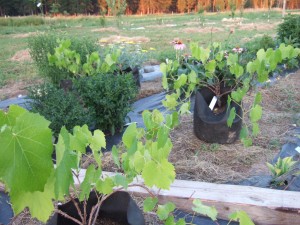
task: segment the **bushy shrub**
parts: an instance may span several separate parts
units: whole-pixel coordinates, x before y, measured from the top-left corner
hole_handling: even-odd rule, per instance
[[[127,113],[131,110],[131,104],[137,93],[137,89],[132,74],[119,75],[107,74],[95,75],[97,76],[84,77],[77,79],[74,84],[74,88],[76,89],[85,105],[94,109],[95,113],[95,121],[96,127],[102,130],[111,132],[113,135],[115,131],[122,130]]]
[[[55,49],[58,45],[57,40],[63,38],[63,35],[54,34],[50,33],[44,33],[46,34],[41,34],[34,36],[30,38],[28,43],[30,51],[31,56],[33,59],[39,71],[40,75],[41,75],[49,79],[53,84],[59,84],[60,79],[65,79],[72,76],[70,72],[65,69],[60,69],[54,65],[50,65],[48,60],[47,53],[54,54]],[[90,54],[90,53],[98,50],[96,43],[89,39],[84,38],[80,38],[68,37],[72,43],[71,50],[75,50],[80,56],[82,62],[86,62],[86,55]]]
[[[85,108],[79,101],[77,96],[72,92],[65,92],[57,87],[49,83],[45,83],[45,84],[34,86],[28,89],[28,97],[33,100],[29,102],[28,105],[31,110],[32,111],[40,114],[50,121],[51,121],[50,127],[56,137],[60,131],[61,127],[64,126],[70,131],[74,126],[79,125],[81,126],[85,124],[92,126],[94,118],[94,113],[93,109],[89,108]]]
[[[280,40],[283,44],[285,41],[286,40],[292,40],[292,42],[296,48],[300,43],[300,16],[298,15],[289,15],[284,18],[284,22],[278,25],[277,33],[279,41]]]

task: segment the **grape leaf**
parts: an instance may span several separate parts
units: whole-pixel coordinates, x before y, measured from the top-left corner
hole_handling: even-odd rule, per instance
[[[1,127],[6,124],[6,125],[10,126],[14,126],[16,121],[16,118],[21,115],[25,113],[26,111],[25,109],[16,105],[11,105],[7,113],[1,110],[0,113],[0,127]]]
[[[145,162],[144,156],[142,155],[140,151],[137,151],[134,155],[134,160],[133,158],[134,166],[135,170],[139,173],[143,170]]]
[[[231,127],[234,120],[236,116],[236,111],[234,106],[233,108],[231,108],[229,116],[227,120],[227,126],[230,127]]]
[[[54,182],[54,178],[53,173],[52,173],[47,182],[45,186],[44,191],[26,192],[21,192],[15,193],[11,192],[10,201],[11,201],[15,216],[16,215],[20,213],[27,207],[29,208],[31,216],[45,223],[47,221],[54,210],[54,205],[52,199],[54,199],[54,188],[53,190]]]
[[[171,216],[168,216],[164,224],[165,225],[176,225],[175,219],[173,215],[169,215]]]
[[[128,150],[128,154],[131,155],[132,155],[136,152],[137,148],[137,130],[136,123],[133,123],[126,129],[123,135],[122,140]]]
[[[168,218],[169,214],[175,210],[175,204],[171,202],[169,202],[163,205],[158,205],[157,214],[160,220],[164,220]]]
[[[186,84],[187,80],[187,75],[183,74],[182,73],[174,83],[174,87],[175,89],[179,89],[181,87]]]
[[[252,124],[252,133],[254,136],[258,135],[260,131],[258,123],[257,124],[256,122]]]
[[[255,105],[260,104],[262,100],[262,96],[260,92],[258,92],[255,97],[254,104]]]
[[[172,182],[174,181],[175,177],[175,170],[173,165],[165,159],[162,159],[160,163],[158,162],[151,161],[146,163],[143,170],[142,175],[146,185],[150,187],[154,186],[154,185],[159,188],[165,189],[169,189]]]
[[[143,211],[145,212],[149,212],[153,210],[158,202],[158,199],[156,198],[148,197],[144,200],[143,207]]]
[[[0,134],[0,141],[1,145],[0,152],[0,178],[6,185],[9,190],[15,193],[23,191],[42,191],[49,176],[53,170],[52,155],[53,148],[51,131],[48,127],[50,122],[45,119],[41,116],[27,111],[25,112],[23,108],[16,106],[12,106],[8,113],[1,112],[0,124],[7,124],[12,126],[5,126]]]
[[[88,199],[92,188],[92,184],[96,183],[97,180],[99,180],[101,174],[101,170],[95,169],[95,167],[92,163],[87,169],[85,174],[85,178],[84,179],[80,186],[80,193],[79,200],[82,201],[85,199]]]
[[[242,138],[241,140],[245,147],[248,147],[252,145],[253,143],[251,138]]]
[[[55,192],[56,198],[59,198],[60,196],[69,194],[69,189],[70,185],[74,183],[73,178],[72,172],[72,168],[77,168],[78,156],[74,151],[70,150],[70,135],[66,129],[67,128],[63,127],[60,132],[58,141],[56,145],[56,167],[57,165],[55,172],[56,181],[55,186]]]
[[[178,98],[177,94],[173,93],[175,94],[167,95],[166,96],[166,100],[163,100],[162,102],[165,107],[171,110],[175,109],[178,104],[177,100]]]
[[[251,110],[249,115],[250,117],[250,119],[252,123],[256,122],[260,120],[262,116],[262,107],[259,105],[255,105]]]
[[[239,221],[240,223],[240,225],[255,225],[251,219],[246,212],[242,211],[237,211],[233,213],[229,216],[229,219],[236,220],[234,221]]]
[[[194,211],[203,215],[207,216],[214,221],[217,220],[217,215],[218,213],[216,209],[214,208],[216,207],[210,207],[202,204],[202,203],[199,199],[195,199],[193,202],[194,207],[192,207],[193,211]]]
[[[105,180],[103,180],[99,179],[96,184],[96,187],[97,191],[103,194],[111,194],[113,191],[114,183],[112,179],[113,178],[107,177],[106,176]]]
[[[126,177],[120,174],[116,174],[113,178],[114,178],[115,185],[117,186],[121,186],[125,188],[126,190],[128,186],[128,182],[126,178]]]

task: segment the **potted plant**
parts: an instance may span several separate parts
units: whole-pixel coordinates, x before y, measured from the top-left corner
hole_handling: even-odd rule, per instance
[[[261,95],[257,89],[257,84],[265,82],[269,79],[269,75],[277,68],[277,65],[298,57],[300,53],[300,49],[282,44],[275,50],[270,48],[266,50],[262,49],[258,50],[255,59],[248,62],[243,59],[243,49],[239,48],[235,48],[229,52],[224,50],[220,43],[213,43],[208,48],[204,48],[195,43],[191,43],[190,48],[191,56],[184,56],[173,61],[169,60],[161,65],[163,87],[170,92],[163,103],[166,108],[173,110],[179,107],[179,112],[182,114],[190,111],[191,95],[196,91],[196,97],[194,111],[194,130],[197,137],[207,142],[228,143],[233,143],[239,136],[245,145],[252,145],[252,137],[259,133],[259,127],[258,122],[262,117]],[[243,105],[243,98],[252,91],[255,94],[252,102],[245,107]],[[246,118],[249,116],[249,124]]]

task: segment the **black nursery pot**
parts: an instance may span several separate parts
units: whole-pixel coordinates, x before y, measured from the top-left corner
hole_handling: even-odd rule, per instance
[[[10,204],[9,203],[9,198],[7,194],[1,191],[0,192],[0,224],[4,224],[5,225],[9,224],[11,220],[14,216],[13,211]]]
[[[127,192],[116,192],[106,199],[101,206],[99,213],[97,216],[100,219],[107,219],[119,223],[123,225],[145,225],[144,218],[142,212],[134,201]],[[66,218],[59,214],[55,213],[51,219],[47,223],[47,225],[78,225],[71,220]],[[81,221],[80,217],[72,201],[57,207],[68,215]],[[98,200],[95,192],[91,192],[90,196],[87,202],[87,211],[88,219],[93,206],[96,205]],[[83,212],[83,204],[79,203],[78,199],[75,199],[79,205],[79,206]]]
[[[236,104],[237,103],[231,102],[229,110],[225,110],[219,114],[215,114],[209,107],[210,102],[214,96],[213,92],[207,88],[202,88],[201,90],[197,91],[195,101],[194,114],[194,118],[193,122],[195,135],[201,140],[210,143],[229,144],[234,142],[238,139],[240,131],[242,127],[242,111],[241,107]],[[235,107],[237,115],[235,118],[231,127],[227,127],[227,120],[229,116],[230,109]],[[221,100],[226,102],[228,95],[224,95]],[[223,92],[226,91],[226,88],[220,90]]]

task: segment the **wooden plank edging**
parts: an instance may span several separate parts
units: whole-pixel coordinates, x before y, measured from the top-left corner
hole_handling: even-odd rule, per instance
[[[161,204],[171,201],[176,204],[177,208],[191,213],[192,203],[194,199],[200,199],[204,204],[216,207],[218,214],[218,218],[223,219],[228,219],[228,215],[233,212],[239,210],[243,210],[247,212],[256,225],[300,225],[300,192],[278,190],[248,186],[221,184],[219,184],[182,180],[175,180],[169,190],[160,190],[156,188],[151,188],[150,191],[157,195],[160,204]],[[138,186],[128,187],[128,191],[133,193],[137,196],[147,197],[149,194],[146,190]],[[132,184],[143,184],[143,180],[141,178],[137,178]],[[85,170],[81,170],[80,175],[80,179],[82,182],[85,175]],[[112,176],[116,173],[107,172],[103,172],[103,176]]]

